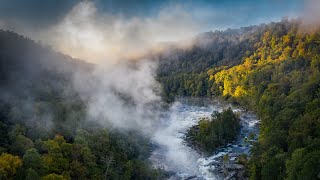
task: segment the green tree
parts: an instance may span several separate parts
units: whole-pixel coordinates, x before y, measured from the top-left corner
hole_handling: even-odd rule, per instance
[[[54,139],[52,140],[48,140],[43,142],[43,144],[48,153],[42,156],[42,160],[43,160],[45,166],[48,168],[49,172],[53,172],[58,174],[62,174],[64,172],[69,171],[70,165],[70,160],[68,156],[69,155],[70,155],[71,150],[68,148],[71,148],[69,144],[65,141],[64,137],[60,135],[56,135]]]
[[[52,173],[50,174],[49,174],[43,177],[42,179],[45,180],[68,180],[61,175],[55,174],[56,173]]]
[[[40,175],[44,174],[45,170],[45,168],[42,159],[40,155],[37,151],[36,149],[32,148],[28,150],[27,150],[23,157],[23,168],[26,169],[31,169],[31,170],[36,172],[39,176]]]
[[[40,176],[39,175],[36,171],[31,168],[30,167],[27,171],[25,179],[28,180],[40,180]]]

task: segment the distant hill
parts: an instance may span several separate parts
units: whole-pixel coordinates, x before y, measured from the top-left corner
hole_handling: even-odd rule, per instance
[[[17,92],[22,93],[30,89],[26,87],[31,87],[35,88],[39,86],[45,86],[49,85],[57,87],[59,86],[59,78],[63,78],[66,80],[71,77],[72,73],[82,68],[89,68],[90,65],[84,62],[85,61],[76,60],[41,45],[27,38],[12,32],[0,30],[0,66],[1,88],[2,94],[4,93]],[[50,76],[53,79],[49,79]]]
[[[32,128],[39,128],[44,130],[47,123],[54,123],[49,126],[63,126],[57,122],[54,121],[55,117],[48,117],[51,121],[42,121],[43,116],[52,116],[52,114],[56,114],[54,108],[51,107],[57,100],[62,99],[67,100],[80,101],[76,91],[74,89],[72,79],[75,72],[86,69],[89,70],[91,65],[79,60],[74,59],[43,46],[27,38],[12,32],[0,30],[0,106],[7,106],[16,109],[17,113],[2,114],[2,118],[7,116],[9,122],[14,123],[21,123]],[[33,108],[37,106],[48,112],[41,115]]]
[[[239,29],[230,29],[223,31],[208,32],[200,34],[194,38],[191,48],[176,48],[176,50],[172,50],[171,53],[160,55],[158,74],[161,76],[165,76],[176,73],[183,72],[194,73],[198,73],[210,68],[220,66],[231,66],[239,64],[244,56],[249,52],[254,50],[254,43],[258,40],[256,36],[260,36],[259,31],[266,26],[252,26],[248,27]]]

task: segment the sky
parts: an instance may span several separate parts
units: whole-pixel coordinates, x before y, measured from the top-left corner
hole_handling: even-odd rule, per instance
[[[203,31],[207,31],[212,29],[235,28],[255,24],[280,20],[283,16],[295,17],[302,13],[305,0],[92,0],[96,5],[98,10],[104,13],[122,15],[128,18],[137,17],[151,17],[157,14],[162,9],[166,7],[178,5],[190,12],[194,19],[204,22],[207,25]],[[58,22],[80,1],[76,0],[30,0],[26,1],[22,0],[0,0],[0,17],[7,20],[20,21],[27,23],[40,28]]]
[[[71,56],[95,62],[105,59],[111,60],[127,58],[127,57],[138,56],[155,44],[161,42],[177,41],[190,38],[202,32],[227,29],[228,28],[237,28],[275,21],[280,21],[282,17],[294,18],[300,16],[305,9],[305,5],[307,1],[318,1],[316,0],[88,0],[84,1],[76,0],[0,0],[0,28],[14,31],[51,46],[55,49]]]

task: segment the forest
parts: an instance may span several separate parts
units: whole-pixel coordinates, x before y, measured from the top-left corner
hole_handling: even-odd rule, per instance
[[[228,35],[228,31],[219,32],[212,32],[212,48],[220,44],[224,47],[220,50],[204,47],[204,55],[205,61],[196,53],[190,50],[182,57],[188,60],[175,61],[173,66],[180,70],[170,72],[159,72],[159,81],[163,84],[164,94],[169,102],[176,96],[195,96],[222,97],[231,103],[240,105],[256,112],[261,120],[260,133],[257,143],[253,146],[251,158],[248,165],[250,179],[319,179],[320,159],[320,57],[320,29],[316,26],[303,28],[301,20],[290,20],[284,19],[280,22],[267,24],[244,29],[235,30],[237,34],[221,41],[216,42],[215,37],[222,33],[221,38]],[[185,62],[189,62],[190,69],[184,70]],[[194,48],[199,48],[200,45],[195,44]],[[233,56],[232,52],[236,52],[237,56]],[[163,61],[171,61],[164,58]],[[207,55],[212,52],[211,56]]]
[[[94,122],[85,121],[86,115],[86,101],[82,99],[72,85],[71,78],[74,71],[88,72],[92,71],[92,65],[56,52],[14,32],[0,31],[0,85],[1,89],[0,104],[0,179],[26,179],[30,180],[45,179],[65,180],[70,179],[159,179],[166,174],[161,170],[153,169],[148,160],[151,146],[148,138],[136,130],[119,130],[102,126]]]

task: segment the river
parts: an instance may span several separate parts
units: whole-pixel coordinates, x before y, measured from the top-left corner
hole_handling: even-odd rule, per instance
[[[161,126],[154,134],[152,140],[156,147],[150,158],[155,167],[160,167],[172,173],[170,179],[227,179],[226,175],[221,173],[221,157],[226,154],[230,155],[231,162],[237,155],[242,153],[249,154],[251,143],[245,140],[251,133],[258,134],[258,118],[252,113],[215,100],[203,99],[179,99],[165,112],[161,119]],[[204,156],[199,153],[187,145],[184,139],[185,133],[191,126],[196,125],[200,117],[209,117],[213,111],[220,111],[230,106],[234,112],[240,113],[241,122],[242,126],[240,134],[237,140],[223,148],[221,148],[215,153],[209,156]]]

